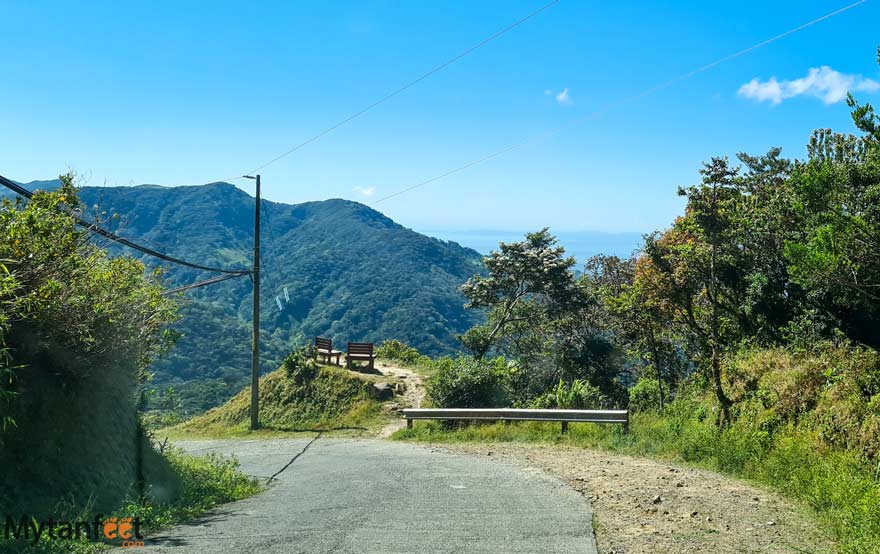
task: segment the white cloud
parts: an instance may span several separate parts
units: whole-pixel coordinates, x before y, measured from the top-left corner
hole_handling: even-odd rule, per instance
[[[818,68],[811,68],[805,77],[793,80],[784,80],[780,81],[773,77],[766,81],[761,81],[756,78],[742,85],[738,91],[738,95],[758,101],[767,101],[774,105],[778,105],[785,99],[806,95],[819,98],[827,105],[843,101],[846,97],[848,92],[875,92],[880,90],[880,82],[858,75],[841,73],[827,66],[822,66]]]
[[[564,105],[573,103],[571,97],[569,93],[569,90],[566,86],[562,91],[555,95],[555,98],[558,104]]]
[[[558,104],[563,105],[569,105],[574,103],[570,95],[569,89],[566,86],[562,91],[558,93],[551,89],[544,89],[544,95],[549,97],[553,97]]]
[[[372,186],[370,187],[364,187],[356,186],[353,190],[365,196],[373,196],[376,192],[376,188]]]

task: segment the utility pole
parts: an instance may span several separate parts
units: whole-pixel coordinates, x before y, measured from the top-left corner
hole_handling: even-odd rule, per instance
[[[259,317],[260,295],[260,223],[261,201],[261,182],[260,175],[243,177],[256,180],[254,236],[254,252],[252,276],[253,284],[253,310],[252,365],[250,419],[250,430],[256,430],[260,428],[259,419]]]

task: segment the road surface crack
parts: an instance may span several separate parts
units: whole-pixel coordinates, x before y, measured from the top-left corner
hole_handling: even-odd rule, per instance
[[[309,441],[303,448],[300,452],[295,455],[287,464],[274,474],[267,479],[266,484],[267,485],[279,475],[283,472],[291,465],[302,455],[306,452],[313,443],[321,437],[322,433],[323,432],[319,431],[316,436]]]

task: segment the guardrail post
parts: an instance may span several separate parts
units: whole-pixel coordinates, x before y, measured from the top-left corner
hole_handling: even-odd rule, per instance
[[[624,434],[627,434],[629,430],[629,410],[627,410],[626,413],[626,419],[623,425],[623,430]]]
[[[407,429],[412,429],[413,427],[413,419],[407,418]]]
[[[562,433],[566,433],[568,430],[568,422],[566,421],[562,421],[561,423],[561,427]]]

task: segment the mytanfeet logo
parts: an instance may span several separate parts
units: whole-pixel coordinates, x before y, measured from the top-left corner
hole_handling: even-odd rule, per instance
[[[141,531],[141,523],[140,518],[116,517],[109,517],[105,520],[102,515],[98,513],[92,521],[71,521],[48,519],[41,522],[32,517],[23,516],[17,521],[11,516],[6,516],[5,527],[5,539],[29,540],[33,546],[43,540],[79,540],[86,539],[96,541],[118,543],[123,547],[143,547],[144,543]]]

